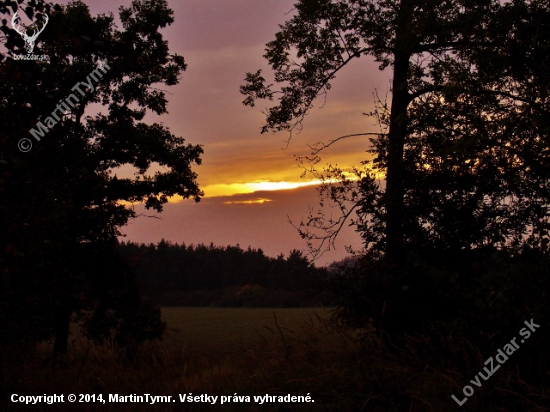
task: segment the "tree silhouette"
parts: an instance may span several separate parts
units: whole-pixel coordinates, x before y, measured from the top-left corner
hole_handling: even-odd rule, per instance
[[[173,22],[172,12],[164,0],[135,0],[128,9],[122,6],[119,13],[122,29],[116,28],[113,16],[91,16],[86,5],[78,0],[65,6],[47,4],[41,1],[18,2],[20,7],[30,19],[43,12],[49,15],[48,27],[38,37],[34,53],[48,56],[50,61],[16,60],[12,57],[26,53],[20,36],[2,20],[5,51],[0,57],[2,131],[0,136],[2,232],[3,293],[8,310],[3,312],[3,324],[12,326],[7,331],[22,329],[19,338],[33,340],[55,335],[55,352],[66,352],[69,321],[73,313],[90,314],[88,329],[108,331],[91,325],[106,315],[128,317],[130,306],[159,325],[138,329],[147,322],[134,321],[137,335],[150,337],[155,334],[143,331],[161,331],[159,315],[138,308],[131,274],[114,254],[120,227],[136,216],[131,203],[144,202],[146,207],[161,211],[169,196],[177,195],[198,201],[202,195],[191,166],[200,164],[201,146],[188,144],[161,124],[146,124],[143,119],[148,110],[159,115],[167,113],[165,93],[158,85],[175,86],[186,65],[182,56],[169,53],[168,46],[159,30]],[[15,13],[19,6],[14,2],[0,2],[0,13],[5,16]],[[28,138],[34,147],[26,154],[18,150],[17,143],[20,138]],[[121,167],[134,170],[133,177],[119,177]],[[123,311],[121,301],[131,302]],[[125,324],[121,319],[113,325]],[[16,336],[7,336],[12,343]]]
[[[360,321],[365,313],[390,329],[411,331],[423,329],[427,322],[451,322],[455,336],[468,325],[496,333],[499,327],[526,315],[517,307],[537,307],[536,314],[547,318],[549,309],[539,284],[548,285],[548,271],[542,266],[536,270],[539,287],[529,288],[518,275],[532,264],[532,258],[544,263],[550,237],[549,114],[550,12],[547,1],[495,1],[329,0],[297,1],[294,14],[267,45],[265,56],[274,72],[274,84],[269,84],[260,71],[247,74],[245,85],[241,87],[245,105],[253,106],[261,99],[277,101],[266,112],[266,121],[261,131],[299,131],[316,98],[327,94],[334,79],[350,61],[367,55],[392,72],[391,102],[378,101],[372,115],[381,128],[371,139],[369,150],[374,159],[365,163],[365,170],[355,170],[355,180],[336,167],[329,167],[322,176],[325,182],[320,188],[321,202],[334,201],[342,217],[326,219],[314,211],[298,228],[307,241],[332,241],[347,219],[358,228],[367,251],[356,267],[335,280],[349,316]],[[511,295],[510,290],[531,290],[532,304]],[[313,162],[317,161],[319,152],[344,137],[313,146]],[[517,304],[508,313],[501,310],[511,301]],[[326,229],[326,235],[313,233],[313,229]],[[480,308],[491,313],[482,319]],[[385,185],[378,180],[385,173]],[[503,267],[515,268],[501,273]]]
[[[437,231],[437,243],[485,244],[519,240],[523,228],[534,226],[537,239],[544,233],[546,189],[540,187],[545,181],[545,141],[542,137],[547,131],[548,103],[548,77],[544,68],[548,58],[548,8],[544,1],[519,1],[503,4],[498,1],[327,0],[319,1],[302,0],[295,3],[296,13],[267,46],[265,57],[271,66],[278,89],[267,83],[261,72],[248,73],[241,91],[246,97],[244,105],[254,106],[259,99],[277,100],[277,105],[266,109],[266,121],[261,131],[299,130],[315,99],[328,93],[332,81],[351,60],[369,55],[384,69],[391,67],[393,77],[389,104],[379,101],[373,115],[382,129],[371,141],[371,151],[375,157],[358,176],[359,184],[349,180],[336,168],[330,168],[321,195],[337,202],[344,219],[324,221],[314,214],[300,229],[305,238],[315,240],[318,236],[309,232],[310,228],[328,228],[328,235],[321,240],[333,239],[346,218],[358,210],[357,224],[367,247],[382,250],[390,263],[401,269],[411,244]],[[500,146],[512,148],[520,141],[530,140],[519,150],[502,148],[497,156],[493,149],[498,135]],[[314,147],[314,154],[340,140],[344,136]],[[385,189],[376,181],[380,172],[386,175]],[[492,206],[477,216],[489,196]],[[515,173],[533,162],[533,169],[524,173]],[[337,178],[343,183],[336,189],[329,178]],[[504,206],[511,196],[519,198],[509,207]],[[526,180],[532,194],[518,183]],[[505,225],[493,224],[500,218],[508,219]],[[479,177],[483,181],[480,189],[474,181]],[[473,222],[461,223],[466,217]]]

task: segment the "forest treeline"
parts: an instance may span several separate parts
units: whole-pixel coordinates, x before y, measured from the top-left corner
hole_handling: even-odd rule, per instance
[[[300,250],[292,250],[286,258],[282,253],[275,258],[265,255],[262,249],[251,248],[243,249],[239,246],[191,245],[173,243],[163,240],[157,244],[140,244],[132,242],[120,242],[118,250],[129,261],[136,273],[138,289],[142,298],[158,305],[195,306],[299,307],[324,306],[331,304],[333,300],[331,293],[326,290],[327,269],[315,267]]]

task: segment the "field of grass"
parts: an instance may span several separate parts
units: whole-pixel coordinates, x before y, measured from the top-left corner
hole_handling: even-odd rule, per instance
[[[342,412],[433,412],[459,410],[451,395],[461,398],[462,388],[479,370],[485,358],[474,348],[463,347],[461,353],[451,352],[444,341],[436,342],[422,336],[404,337],[397,343],[385,334],[348,329],[329,319],[329,311],[325,309],[166,308],[161,311],[169,329],[163,341],[147,344],[131,357],[113,347],[92,345],[80,336],[74,336],[70,352],[61,362],[54,363],[51,358],[51,345],[43,345],[34,353],[24,353],[17,357],[9,357],[0,351],[0,411],[80,411],[193,412],[197,411]],[[101,394],[106,398],[110,394],[130,395],[135,394],[169,395],[179,400],[179,394],[223,396],[288,395],[311,395],[315,403],[271,403],[261,405],[253,402],[210,405],[202,403],[175,403],[151,405],[140,403],[86,403],[25,406],[8,402],[12,393],[27,395],[56,394]],[[505,365],[471,397],[462,409],[493,412],[516,411],[547,411],[550,398],[547,388],[534,387],[522,381],[516,365],[511,362]]]
[[[298,341],[307,341],[314,344],[320,343],[312,339],[311,332],[324,324],[330,316],[330,309],[312,308],[203,308],[171,307],[162,309],[162,318],[168,325],[163,341],[146,344],[130,359],[115,348],[93,345],[77,333],[78,328],[73,328],[70,351],[65,360],[54,365],[51,359],[52,344],[42,344],[34,354],[24,354],[18,359],[0,356],[0,371],[2,375],[1,397],[4,402],[13,394],[67,394],[71,393],[108,394],[117,393],[122,395],[147,393],[159,395],[197,394],[224,395],[250,395],[295,393],[300,395],[315,394],[311,387],[294,382],[285,390],[278,389],[280,379],[292,379],[281,367],[281,362],[286,365],[297,350]],[[192,411],[213,410],[209,406],[177,403],[172,405],[116,404],[78,404],[78,411]],[[245,404],[226,404],[219,410],[230,411],[256,410],[257,405]],[[0,403],[0,410],[43,410],[18,404]],[[47,406],[47,411],[73,411],[75,406],[66,403]],[[264,405],[262,410],[287,410],[274,408]]]
[[[183,350],[190,353],[203,352],[208,349],[229,354],[235,351],[239,351],[241,346],[262,336],[267,337],[280,336],[278,328],[291,335],[304,336],[305,332],[303,326],[312,323],[319,324],[319,319],[329,319],[329,309],[315,308],[204,308],[170,307],[162,309],[162,316],[167,325],[167,332],[164,344],[168,349]]]

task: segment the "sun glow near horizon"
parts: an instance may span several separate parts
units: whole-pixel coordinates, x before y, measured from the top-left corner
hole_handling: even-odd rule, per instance
[[[209,185],[203,188],[206,197],[213,197],[230,196],[240,194],[248,194],[261,191],[273,191],[293,189],[307,186],[320,185],[322,181],[316,180],[301,182],[277,181],[258,181],[242,183],[218,184]]]
[[[251,182],[207,185],[201,189],[205,192],[204,199],[218,197],[228,197],[236,195],[244,195],[258,192],[273,191],[288,190],[311,186],[320,186],[324,182],[318,179],[306,181],[279,181],[259,180]],[[228,201],[224,204],[244,203],[248,204],[267,203],[271,199],[259,198],[254,200],[238,202]],[[358,180],[357,175],[350,173],[345,173],[347,179],[352,180]],[[180,196],[170,197],[170,202],[178,202],[183,200]],[[325,180],[324,183],[337,183],[337,180]]]
[[[203,199],[218,197],[230,197],[236,195],[244,195],[258,192],[288,190],[310,186],[319,186],[324,182],[316,180],[298,182],[280,181],[258,181],[243,183],[219,184],[209,185],[201,188],[205,194]],[[272,200],[264,197],[260,197],[255,199],[233,201],[229,200],[224,202],[224,204],[261,204],[271,202]],[[185,200],[179,195],[169,197],[169,203],[177,203]],[[120,200],[118,204],[127,206],[131,206],[136,204],[131,202]]]
[[[313,186],[320,186],[324,184],[337,184],[340,180],[333,178],[324,180],[316,179],[305,181],[291,181],[283,180],[279,181],[269,180],[257,180],[249,182],[209,184],[199,188],[204,192],[203,200],[219,197],[230,197],[240,195],[248,195],[259,192],[281,191]],[[237,204],[265,204],[273,201],[264,195],[253,199],[240,200],[242,199],[225,201],[222,203],[228,205]],[[346,171],[343,174],[347,180],[356,181],[360,179],[361,175],[354,172]],[[168,198],[169,203],[177,203],[185,200],[181,196],[177,195]],[[126,206],[132,206],[141,202],[130,202],[120,200],[118,204]],[[375,173],[376,179],[385,180],[385,175],[382,171]]]

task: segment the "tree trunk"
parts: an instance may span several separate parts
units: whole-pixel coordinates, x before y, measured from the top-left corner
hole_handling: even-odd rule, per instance
[[[67,354],[69,332],[70,326],[70,321],[72,313],[72,310],[62,306],[56,311],[54,323],[54,332],[55,336],[54,351],[54,358]]]
[[[409,61],[411,54],[410,40],[411,34],[409,29],[414,3],[409,0],[403,0],[399,11],[394,52],[394,75],[392,83],[392,99],[388,140],[387,167],[387,175],[385,199],[386,213],[386,255],[390,263],[401,266],[404,258],[404,235],[403,231],[404,211],[404,167],[403,158],[405,138],[407,133],[408,123],[407,108],[410,101],[410,96],[408,91],[409,69]]]

